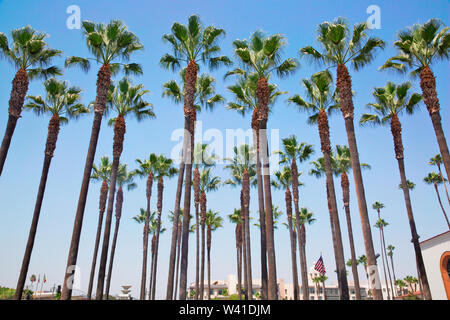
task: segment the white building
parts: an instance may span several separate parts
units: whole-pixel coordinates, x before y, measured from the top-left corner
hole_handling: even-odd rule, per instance
[[[421,242],[420,243],[421,249],[431,293],[432,299],[437,300],[450,300],[450,231],[448,231]]]

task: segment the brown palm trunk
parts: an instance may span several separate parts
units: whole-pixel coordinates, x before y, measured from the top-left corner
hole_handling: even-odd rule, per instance
[[[393,259],[393,257],[394,256],[390,255],[391,265],[392,267],[392,271],[394,280],[394,289],[395,295],[394,297],[399,295],[398,291],[396,287],[396,282],[397,282],[395,274]]]
[[[299,298],[298,272],[296,258],[296,240],[294,236],[294,233],[292,221],[292,197],[289,188],[287,188],[285,194],[286,210],[288,222],[288,226],[290,239],[291,253],[292,274],[293,284],[293,288],[294,300],[298,300]]]
[[[438,162],[437,164],[438,170],[442,181],[444,186],[445,191],[447,199],[450,205],[450,199],[447,188],[447,184],[444,178],[442,173],[440,164]]]
[[[144,223],[143,240],[143,259],[141,277],[140,300],[145,300],[146,294],[146,277],[147,273],[148,253],[148,237],[149,231],[150,207],[150,203],[152,191],[153,181],[153,174],[154,173],[150,172],[147,178],[146,185],[146,193],[147,205],[146,209],[147,215]]]
[[[17,121],[21,116],[22,109],[24,104],[25,97],[28,90],[29,80],[28,75],[26,69],[20,68],[17,72],[12,82],[12,88],[10,96],[9,105],[9,113],[7,125],[5,133],[0,149],[0,176],[1,176],[9,148],[12,137],[13,136]]]
[[[329,196],[330,222],[332,233],[334,236],[335,244],[334,248],[338,282],[340,300],[349,300],[349,294],[346,273],[342,239],[341,233],[336,199],[331,162],[331,157],[330,153],[331,151],[329,129],[328,118],[325,110],[320,110],[318,118],[318,123],[319,133],[324,160],[324,164],[326,176],[327,194]]]
[[[257,179],[258,201],[259,209],[260,231],[260,246],[261,268],[261,299],[266,301],[268,297],[267,286],[267,257],[266,234],[265,220],[264,197],[263,183],[262,179],[261,168],[260,143],[260,123],[258,119],[258,109],[254,108],[252,116],[252,121],[251,125],[253,133],[253,137],[256,153],[256,167]]]
[[[178,226],[177,235],[177,248],[176,257],[177,255],[176,262],[176,271],[175,290],[174,295],[172,299],[177,301],[178,280],[179,276],[180,254],[181,255],[180,249],[181,247],[181,234],[182,230],[181,221],[180,221]]]
[[[211,300],[211,267],[210,260],[211,242],[211,226],[208,225],[207,230],[207,259],[208,277],[208,300]]]
[[[181,256],[180,277],[180,300],[185,300],[186,298],[187,275],[188,265],[189,233],[190,210],[191,204],[191,192],[192,170],[192,164],[193,152],[192,147],[194,139],[194,129],[196,117],[196,113],[194,107],[194,95],[198,69],[195,61],[190,61],[186,70],[185,77],[184,111],[187,124],[186,129],[188,129],[189,135],[189,143],[185,143],[186,151],[182,153],[185,157],[186,170],[184,200],[183,224]]]
[[[301,240],[305,238],[305,231],[304,226],[300,224],[299,200],[298,185],[298,170],[295,158],[293,159],[291,165],[292,186],[293,192],[294,207],[295,211],[296,219],[296,227],[298,231],[298,239],[299,251],[300,265],[302,284],[302,289],[303,293],[302,296],[303,300],[310,300],[309,295],[308,274],[306,258],[305,243]]]
[[[237,223],[235,230],[236,243],[237,261],[237,269],[238,285],[237,289],[238,293],[238,299],[242,301],[241,291],[242,293],[242,264],[241,257],[242,239],[242,235],[241,230],[242,226],[241,223]]]
[[[116,215],[115,213],[116,219],[113,240],[111,247],[111,251],[110,255],[108,272],[107,277],[106,287],[105,291],[106,299],[107,301],[109,298],[110,286],[112,274],[113,265],[114,261],[115,251],[117,243],[118,232],[119,228],[121,215],[122,211],[123,201],[123,190],[121,186],[119,186],[117,194],[116,203]]]
[[[200,300],[204,300],[204,280],[205,258],[205,228],[207,204],[206,194],[203,190],[201,193],[200,201],[201,213],[201,261],[200,282]]]
[[[161,176],[158,180],[158,193],[157,208],[158,212],[157,225],[156,235],[155,254],[155,262],[153,268],[153,275],[152,296],[152,300],[155,300],[156,284],[157,264],[158,260],[159,242],[161,223],[161,219],[163,200],[163,194],[164,184],[163,179]]]
[[[385,260],[383,246],[383,241],[382,228],[381,226],[379,231],[380,243],[380,250],[382,262],[383,270],[385,281],[386,291],[387,295],[387,299],[390,300],[389,285],[388,285],[386,268],[385,264]]]
[[[341,174],[341,184],[343,195],[344,209],[345,209],[347,224],[350,246],[352,265],[352,273],[354,282],[355,290],[356,300],[361,300],[361,293],[357,268],[357,261],[354,244],[354,240],[351,220],[350,209],[349,203],[350,199],[349,182],[347,174],[343,171]]]
[[[387,252],[386,248],[385,241],[384,229],[382,228],[383,246],[384,256],[386,263],[387,270],[389,279],[392,301],[394,298],[394,291],[391,274],[389,265],[388,260]]]
[[[248,277],[247,256],[247,252],[246,239],[247,241],[246,232],[246,219],[244,200],[244,189],[242,186],[240,194],[240,199],[242,223],[241,234],[242,242],[242,246],[241,250],[243,251],[243,262],[244,284],[244,299],[247,300],[249,299],[248,282]]]
[[[21,300],[24,286],[25,284],[30,261],[35,239],[40,214],[45,191],[48,174],[50,166],[54,153],[59,132],[59,128],[60,124],[58,115],[54,114],[49,123],[48,130],[48,134],[46,142],[45,154],[42,172],[32,220],[32,223],[30,229],[25,252],[21,268],[14,298],[17,300]]]
[[[94,118],[86,161],[84,170],[82,183],[79,197],[72,236],[69,251],[63,287],[61,295],[61,300],[70,300],[72,292],[72,283],[69,283],[73,277],[71,270],[76,265],[82,226],[86,202],[93,163],[95,156],[99,133],[101,126],[101,122],[105,108],[107,99],[107,94],[110,86],[111,78],[111,74],[109,65],[103,65],[98,72],[97,83],[97,94],[94,109]]]
[[[450,157],[448,148],[441,122],[440,109],[439,101],[437,95],[435,78],[433,73],[429,67],[425,66],[422,70],[420,74],[420,85],[423,93],[424,101],[430,116],[436,136],[442,157],[447,176],[450,177]]]
[[[450,229],[450,223],[444,208],[442,204],[438,189],[437,183],[434,183],[435,190],[437,195],[438,199],[440,205],[446,221],[449,229]]]
[[[266,226],[265,225],[266,233],[267,259],[268,263],[268,300],[278,300],[278,291],[276,265],[276,261],[274,239],[273,219],[272,210],[271,184],[270,179],[270,168],[268,154],[267,133],[268,107],[270,95],[267,79],[262,77],[258,79],[256,96],[257,94],[258,108],[258,120],[260,124],[260,151],[262,155],[262,160],[264,191],[265,218]]]
[[[423,286],[424,292],[424,296],[426,300],[431,300],[431,294],[428,282],[420,246],[419,241],[419,237],[416,230],[415,220],[414,220],[412,208],[406,176],[404,164],[403,147],[401,133],[401,125],[396,114],[395,113],[391,120],[391,131],[393,136],[395,153],[398,163],[401,180],[402,188],[404,195],[406,208],[412,236],[412,241],[414,248],[419,276]]]
[[[200,185],[199,187],[200,174],[197,166],[194,171],[193,183],[194,193],[195,208],[196,228],[196,265],[195,296],[195,300],[198,300],[199,294],[199,274],[200,242],[199,218],[199,214],[200,192]]]
[[[152,296],[153,278],[153,271],[155,259],[155,252],[156,238],[155,234],[152,235],[151,246],[151,261],[150,272],[149,287],[149,291],[148,289],[149,295],[148,300],[152,300]]]
[[[103,239],[101,256],[100,260],[98,278],[96,296],[97,301],[103,299],[104,282],[105,278],[106,267],[109,245],[111,226],[112,214],[114,202],[116,186],[116,182],[118,167],[120,162],[120,158],[123,148],[124,137],[126,130],[125,120],[121,114],[116,119],[114,127],[113,157],[108,203],[106,213],[104,235]]]
[[[337,80],[336,84],[339,94],[341,110],[344,118],[348,141],[355,184],[363,234],[365,249],[371,276],[371,283],[372,293],[374,300],[383,300],[381,289],[376,287],[376,284],[379,283],[379,276],[371,231],[370,221],[368,215],[367,207],[359,157],[354,129],[353,116],[353,110],[352,89],[351,78],[345,65],[339,64],[337,67]]]
[[[100,192],[99,209],[99,215],[97,227],[96,237],[92,262],[88,288],[87,297],[88,300],[91,300],[92,295],[93,283],[95,274],[95,270],[97,259],[98,251],[100,240],[104,213],[106,208],[106,204],[109,186],[106,180],[103,180]]]
[[[172,227],[171,246],[169,260],[168,282],[167,287],[166,296],[166,300],[176,300],[176,293],[174,296],[174,279],[175,265],[178,269],[178,261],[176,264],[176,257],[178,253],[177,247],[180,240],[178,232],[179,228],[179,217],[181,197],[183,184],[184,173],[185,167],[184,160],[182,155],[182,159],[180,163],[175,202],[173,226]],[[178,276],[178,270],[177,272],[177,278]]]
[[[243,200],[245,216],[245,221],[244,226],[246,230],[245,231],[246,258],[247,262],[247,276],[248,298],[249,300],[253,300],[253,293],[252,272],[251,251],[250,228],[249,206],[250,202],[250,184],[248,171],[244,168],[243,177]]]

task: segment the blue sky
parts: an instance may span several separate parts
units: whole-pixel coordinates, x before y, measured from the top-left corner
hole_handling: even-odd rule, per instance
[[[252,1],[173,0],[167,1],[0,1],[0,31],[5,33],[28,24],[34,28],[48,33],[50,46],[64,51],[63,56],[54,62],[62,67],[65,57],[70,55],[89,56],[81,32],[66,28],[66,8],[73,4],[80,6],[82,19],[104,22],[120,18],[141,39],[146,51],[135,54],[132,60],[143,65],[145,75],[135,78],[135,83],[142,83],[152,92],[148,97],[158,118],[139,123],[129,119],[122,161],[135,168],[135,158],[145,158],[152,152],[168,155],[176,143],[170,139],[173,130],[183,127],[182,108],[161,97],[163,82],[178,78],[178,74],[161,69],[158,64],[160,57],[170,49],[161,39],[175,21],[185,23],[189,14],[199,14],[205,26],[212,24],[227,30],[226,36],[221,42],[223,53],[232,56],[231,42],[238,38],[248,38],[253,31],[261,29],[269,33],[283,33],[288,39],[284,57],[298,57],[298,50],[305,45],[315,44],[315,31],[319,23],[340,16],[347,17],[351,24],[367,20],[366,8],[374,3],[381,8],[381,28],[372,33],[387,42],[386,49],[378,54],[373,63],[358,72],[351,71],[354,92],[355,120],[359,119],[371,97],[372,87],[383,86],[387,81],[404,82],[408,78],[376,70],[395,51],[392,46],[397,30],[436,17],[448,24],[448,1],[292,1],[288,0]],[[30,268],[28,274],[47,274],[47,287],[62,283],[92,121],[91,115],[62,127],[50,172]],[[0,183],[0,213],[0,286],[15,287],[24,251],[41,171],[48,118],[38,118],[33,114],[24,111],[16,129]],[[357,126],[356,131],[361,161],[369,163],[373,170],[363,172],[368,205],[378,200],[386,205],[382,215],[389,224],[386,233],[387,243],[396,246],[395,266],[397,277],[415,273],[414,256],[402,193],[398,190],[399,174],[393,151],[392,138],[388,128],[361,128]],[[423,240],[447,230],[433,189],[421,181],[433,168],[426,163],[439,151],[428,114],[422,104],[421,111],[411,117],[402,117],[407,177],[417,184],[411,196],[419,235]],[[134,297],[138,295],[140,281],[142,228],[131,220],[145,204],[145,182],[139,181],[139,188],[126,192],[111,288],[113,294],[119,293],[120,285],[131,284]],[[307,228],[307,266],[313,265],[322,251],[328,276],[334,281],[334,260],[324,182],[305,174],[300,195],[301,207],[307,207],[316,214],[317,222]],[[296,93],[304,94],[299,81],[320,70],[303,61],[300,69],[292,76],[276,82],[282,90],[290,93],[279,100],[269,121],[269,128],[279,129],[281,139],[295,133],[298,139],[315,145],[315,158],[321,156],[317,128],[306,125],[306,116],[284,102],[287,97]],[[99,184],[92,184],[89,191],[78,258],[81,274],[82,289],[86,292],[97,221]],[[226,221],[225,226],[214,233],[212,245],[212,279],[223,279],[235,271],[234,226]],[[223,132],[227,129],[249,128],[250,120],[220,106],[213,112],[202,112],[197,118],[203,122],[203,131],[212,128]],[[448,139],[449,126],[448,61],[433,66],[441,108],[442,123]],[[288,231],[281,226],[275,233],[278,276],[291,283]],[[76,69],[66,70],[63,78],[84,89],[83,101],[87,103],[95,99],[95,85],[98,66],[94,66],[88,74]],[[224,187],[207,197],[209,206],[226,217],[239,203],[239,191]],[[0,61],[0,100],[3,106],[0,115],[0,132],[4,133],[7,117],[7,108],[14,68],[4,61]],[[170,231],[161,236],[158,275],[157,296],[163,298],[167,279],[166,274],[170,244]],[[351,207],[357,256],[364,253],[360,221],[352,180]],[[112,130],[104,121],[101,132],[95,162],[103,155],[112,155]],[[330,120],[332,144],[347,144],[343,118],[338,114]],[[168,210],[173,210],[176,179],[167,182],[164,197],[163,224],[168,227],[167,218]],[[335,180],[346,259],[350,257],[346,225],[339,183]],[[255,278],[259,278],[259,229],[252,228],[252,254]],[[232,80],[223,81],[225,67],[211,73],[217,80],[217,91],[229,99],[226,86],[232,84]],[[188,283],[194,280],[194,237],[191,237]],[[273,191],[273,203],[284,210],[284,192]],[[42,94],[42,83],[35,81],[29,86],[29,94]],[[252,190],[251,214],[257,213],[256,190]],[[219,165],[214,172],[226,180],[226,174]],[[374,245],[379,253],[378,233],[373,231]],[[371,226],[375,223],[376,212],[370,210]],[[414,90],[421,91],[417,80],[412,80]],[[307,172],[311,167],[306,163],[299,169]],[[360,278],[365,278],[361,267]]]

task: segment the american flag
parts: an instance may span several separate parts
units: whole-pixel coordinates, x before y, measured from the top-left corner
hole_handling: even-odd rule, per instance
[[[314,267],[315,270],[319,272],[319,273],[323,275],[324,274],[326,273],[322,257],[321,255],[320,257],[316,263]]]

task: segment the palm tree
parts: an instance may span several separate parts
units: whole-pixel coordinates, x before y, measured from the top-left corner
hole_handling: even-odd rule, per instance
[[[410,289],[410,293],[413,293],[417,291],[417,287],[418,279],[412,276],[408,275],[403,279],[405,283],[407,283],[408,284]]]
[[[42,78],[46,79],[50,76],[62,75],[62,71],[57,67],[53,66],[49,66],[54,58],[60,56],[62,51],[49,48],[45,40],[49,36],[45,33],[36,31],[28,25],[22,28],[12,30],[11,33],[12,42],[10,47],[6,34],[0,32],[0,58],[4,57],[7,60],[12,63],[17,71],[12,82],[12,88],[10,96],[8,113],[9,113],[6,129],[0,149],[0,176],[2,173],[3,169],[11,141],[17,122],[21,115],[30,80]]]
[[[411,182],[413,181],[407,180],[406,179],[406,184],[408,189],[410,190],[414,190],[415,186],[415,183]],[[402,183],[400,182],[399,186],[398,187],[401,191],[403,188]]]
[[[387,295],[387,299],[389,300],[391,299],[389,289],[390,291],[390,288],[388,284],[387,275],[388,274],[390,275],[389,267],[384,246],[384,228],[389,224],[384,220],[380,218],[379,218],[374,226],[380,230],[380,248],[383,266]],[[379,202],[377,202],[373,204],[374,210],[375,208],[377,203]],[[386,265],[388,269],[387,273],[386,271]],[[392,291],[392,286],[391,289]],[[393,295],[393,290],[392,293]]]
[[[366,276],[366,278],[369,285],[369,281],[368,268],[367,270],[368,264],[367,257],[364,255],[362,255],[358,257],[358,264],[362,264],[363,265]],[[369,290],[369,294],[371,293]]]
[[[96,237],[90,275],[87,295],[87,299],[90,300],[92,295],[92,291],[96,264],[98,251],[100,240],[103,221],[103,217],[106,207],[106,203],[108,194],[109,184],[111,173],[111,162],[107,156],[100,157],[100,164],[98,168],[94,163],[93,166],[93,172],[90,178],[94,181],[102,181],[100,192],[99,203],[99,215],[97,227]]]
[[[328,277],[324,275],[320,275],[320,276],[313,278],[313,282],[315,278],[316,279],[318,279],[315,281],[320,282],[321,282],[323,287],[323,299],[326,300],[326,294],[325,281],[328,280]]]
[[[251,255],[250,244],[250,218],[249,214],[250,194],[250,186],[254,186],[258,183],[255,179],[256,174],[255,165],[255,154],[253,148],[246,144],[243,144],[238,147],[236,145],[233,149],[234,155],[232,159],[224,159],[230,162],[225,168],[230,170],[232,178],[225,181],[224,183],[233,187],[241,186],[240,198],[242,223],[241,234],[243,244],[244,285],[246,299],[252,299],[253,286],[252,281]]]
[[[126,186],[128,191],[135,189],[137,185],[134,181],[135,175],[135,171],[129,172],[127,169],[127,165],[125,164],[119,165],[117,176],[117,184],[118,188],[116,201],[115,214],[116,220],[113,239],[112,243],[108,269],[106,285],[105,294],[107,300],[108,300],[114,259],[115,252],[117,241],[118,233],[122,211],[123,203],[123,187]]]
[[[365,22],[354,25],[353,32],[351,32],[346,22],[343,18],[338,18],[331,22],[324,22],[319,25],[318,30],[318,40],[324,50],[320,52],[311,46],[306,46],[300,50],[302,56],[307,56],[329,68],[333,67],[337,67],[336,87],[339,94],[340,108],[344,118],[351,158],[353,172],[358,201],[365,247],[369,266],[374,272],[371,282],[374,293],[373,296],[375,300],[382,300],[382,296],[381,289],[374,288],[374,284],[378,279],[378,274],[369,218],[365,196],[364,187],[361,171],[353,120],[354,116],[354,109],[352,95],[352,89],[351,78],[347,68],[347,64],[351,64],[356,72],[372,61],[376,50],[384,48],[385,44],[382,40],[367,35],[368,26]]]
[[[281,53],[286,44],[286,40],[284,36],[280,34],[275,34],[267,37],[262,31],[257,31],[252,34],[249,41],[236,39],[238,40],[233,41],[234,53],[247,71],[257,77],[256,88],[257,107],[252,121],[258,134],[256,138],[257,144],[256,148],[257,158],[262,158],[264,194],[265,216],[265,226],[267,243],[268,280],[267,293],[267,298],[263,289],[263,299],[276,300],[278,297],[277,289],[276,262],[273,229],[272,212],[272,202],[267,137],[266,131],[269,112],[269,106],[271,98],[271,90],[268,81],[271,74],[275,71],[280,77],[285,76],[293,72],[297,66],[297,62],[292,57],[285,60],[281,60]],[[263,130],[262,135],[258,131]],[[262,190],[258,193],[262,194]]]
[[[445,181],[445,179],[442,173],[441,169],[441,165],[443,161],[441,156],[442,155],[438,154],[431,158],[429,164],[432,165],[436,165],[438,169],[441,180],[444,181]],[[447,188],[446,183],[444,182],[444,186],[446,194],[449,203],[450,205],[450,199]]]
[[[313,146],[304,142],[298,143],[295,135],[293,135],[288,138],[282,140],[284,151],[277,151],[281,156],[280,164],[290,164],[291,173],[293,177],[298,176],[297,158],[300,163],[301,163],[309,159],[314,152]],[[300,262],[302,283],[303,300],[309,300],[308,274],[305,251],[305,244],[299,241],[305,237],[304,232],[305,232],[304,227],[299,224],[300,220],[299,215],[299,208],[298,179],[292,179],[292,189],[295,213],[297,225],[298,234]]]
[[[298,95],[291,97],[288,101],[298,106],[301,111],[306,111],[312,114],[308,119],[308,124],[317,124],[321,143],[321,148],[323,155],[326,180],[326,186],[332,235],[334,247],[340,296],[344,300],[349,300],[348,286],[345,271],[345,264],[338,212],[333,177],[333,170],[331,160],[330,134],[329,129],[328,116],[340,107],[335,101],[335,94],[332,93],[332,77],[328,70],[312,74],[311,79],[303,79],[303,83],[306,89],[306,94],[310,101],[308,102]]]
[[[149,229],[148,225],[145,224],[149,224],[150,217],[151,216],[147,213],[150,212],[142,208],[140,210],[140,214],[131,218],[139,224],[144,224],[143,233],[143,248],[144,248],[149,245],[148,244],[148,237]],[[145,299],[145,280],[143,288],[141,282],[141,292],[140,299],[143,300]],[[145,257],[146,255],[147,250],[145,249],[143,250]],[[144,294],[142,296],[142,290],[144,290]],[[146,262],[146,258],[145,261]],[[146,267],[146,263],[145,264]]]
[[[393,42],[399,54],[388,59],[380,69],[392,69],[404,73],[410,68],[415,69],[411,72],[411,76],[415,76],[419,75],[423,98],[431,119],[438,143],[447,175],[450,176],[450,158],[449,151],[441,123],[440,108],[436,90],[436,84],[434,75],[430,67],[435,62],[448,59],[450,47],[449,40],[450,37],[449,28],[445,26],[443,22],[437,19],[431,19],[423,24],[417,24],[399,32],[397,41]]]
[[[254,73],[249,74],[243,69],[238,68],[227,73],[225,77],[232,75],[239,75],[238,79],[235,84],[227,87],[234,97],[234,101],[227,104],[227,109],[234,110],[244,116],[247,112],[252,111],[251,127],[253,132],[253,144],[257,154],[259,154],[260,145],[259,132],[258,109],[258,102],[256,93],[258,77],[258,74]],[[258,190],[258,200],[260,219],[262,228],[260,228],[261,272],[261,283],[262,287],[261,291],[263,300],[267,300],[267,259],[266,236],[264,200],[263,182],[261,172],[261,161],[260,157],[256,157],[257,186]],[[277,97],[285,93],[278,90],[276,84],[268,84],[270,93],[268,108],[272,107]]]
[[[204,274],[205,252],[205,244],[206,246],[205,237],[205,233],[207,214],[207,200],[206,193],[208,192],[217,191],[220,185],[221,181],[220,177],[211,175],[212,168],[203,169],[200,173],[199,182],[201,197],[200,195],[201,218],[200,224],[202,229],[201,232],[201,257],[200,280],[200,299],[203,300],[204,294]],[[182,270],[181,268],[180,279],[180,283],[182,279]],[[181,294],[180,299],[181,301]]]
[[[158,180],[157,189],[158,189],[157,202],[157,221],[156,238],[154,258],[154,262],[152,272],[152,279],[153,283],[149,286],[152,288],[151,299],[154,300],[155,298],[156,283],[157,263],[158,255],[159,239],[161,227],[161,218],[163,202],[164,181],[164,177],[171,178],[177,174],[178,170],[173,167],[173,160],[160,155],[157,160],[156,168],[155,173],[156,173],[155,180]]]
[[[434,172],[428,174],[428,176],[424,178],[424,182],[430,185],[434,185],[434,186],[438,199],[440,205],[446,221],[449,229],[450,229],[450,223],[446,213],[442,204],[441,199],[439,194],[438,185],[442,183],[446,184],[444,183],[448,180],[442,180],[442,177],[438,174]]]
[[[396,281],[396,285],[399,289],[399,293],[400,291],[399,295],[403,295],[404,291],[403,288],[407,286],[405,282],[401,279],[399,279]]]
[[[81,115],[89,112],[89,109],[79,102],[81,98],[81,89],[76,87],[69,87],[68,83],[64,81],[60,81],[54,78],[50,78],[44,82],[44,86],[46,94],[45,99],[40,96],[27,96],[28,101],[24,107],[27,110],[34,111],[38,116],[45,115],[51,115],[48,127],[48,133],[45,146],[43,167],[34,210],[32,222],[29,233],[26,248],[16,289],[16,294],[15,299],[20,300],[26,280],[29,265],[36,235],[37,228],[46,186],[49,171],[54,152],[56,145],[61,124],[66,124],[72,118],[77,118]]]
[[[291,170],[288,166],[284,166],[282,170],[275,172],[275,176],[277,180],[272,180],[272,185],[277,189],[283,188],[285,192],[286,211],[288,223],[287,225],[290,237],[291,255],[292,272],[294,300],[298,300],[299,298],[298,271],[296,259],[297,253],[296,240],[295,225],[293,225],[293,219],[297,220],[292,214],[292,196],[290,191],[290,187],[292,178],[292,174]]]
[[[206,224],[207,228],[207,253],[208,275],[208,300],[210,300],[211,284],[211,267],[210,256],[212,236],[212,232],[223,226],[223,221],[222,217],[219,216],[219,212],[215,212],[210,209],[206,214],[206,218],[204,223]]]
[[[364,124],[368,123],[376,125],[385,125],[390,123],[391,130],[394,142],[394,149],[398,164],[403,190],[409,223],[418,267],[418,269],[424,288],[425,299],[431,299],[431,294],[430,292],[420,247],[411,204],[409,190],[407,187],[407,182],[404,164],[403,144],[401,133],[401,125],[398,116],[405,111],[409,114],[413,113],[422,99],[422,95],[415,93],[409,95],[409,90],[412,85],[408,82],[397,85],[389,81],[385,87],[379,87],[374,89],[373,95],[376,102],[367,104],[372,111],[373,109],[374,114],[365,114],[361,117],[360,124]]]
[[[139,166],[139,168],[135,171],[137,175],[141,177],[146,178],[146,212],[151,212],[150,207],[150,203],[152,191],[153,182],[154,178],[154,174],[158,160],[157,154],[151,153],[148,159],[143,160],[135,159]],[[148,214],[146,222],[145,220],[143,235],[143,258],[141,280],[140,296],[140,300],[145,300],[146,290],[146,282],[148,255],[148,245],[149,223],[150,216]]]
[[[94,108],[94,117],[88,151],[86,159],[81,188],[78,202],[73,231],[69,251],[63,288],[61,296],[61,300],[70,300],[72,292],[71,287],[68,282],[72,275],[68,271],[76,264],[82,225],[92,167],[94,161],[99,134],[101,126],[101,121],[106,107],[111,81],[111,75],[117,74],[121,69],[127,74],[142,74],[142,70],[140,65],[135,63],[126,64],[122,63],[128,61],[133,52],[144,49],[136,35],[129,31],[127,27],[119,20],[113,20],[106,25],[102,23],[96,23],[88,21],[82,21],[82,27],[83,33],[86,38],[86,44],[93,57],[89,58],[76,57],[72,56],[67,58],[65,62],[65,67],[76,66],[80,66],[83,71],[87,72],[90,68],[90,60],[96,61],[101,66],[97,76],[97,93]],[[115,187],[115,181],[112,185]]]
[[[243,245],[242,236],[242,224],[241,209],[234,209],[233,213],[228,215],[229,221],[232,223],[236,224],[235,231],[236,248],[237,258],[237,273],[238,281],[237,288],[239,300],[242,300],[242,243]]]
[[[391,261],[392,272],[394,281],[394,284],[398,283],[397,282],[397,280],[395,274],[393,258],[393,252],[395,249],[396,248],[392,245],[388,245],[387,247],[388,253],[387,251],[387,256],[389,256]],[[396,295],[399,295],[397,291],[398,290],[395,290]]]
[[[110,110],[118,114],[115,118],[111,118],[108,124],[114,126],[113,157],[111,173],[111,178],[108,202],[105,221],[105,225],[99,269],[96,297],[96,299],[101,301],[104,287],[104,281],[110,233],[112,215],[114,200],[118,168],[123,148],[123,145],[126,128],[125,117],[133,114],[138,121],[148,118],[152,118],[155,116],[150,103],[144,100],[144,96],[149,90],[144,90],[144,86],[141,84],[133,86],[129,78],[125,77],[115,85],[111,85],[108,93],[107,102]]]
[[[349,237],[351,257],[350,261],[353,263],[351,266],[355,286],[356,300],[361,300],[359,280],[357,269],[357,262],[354,244],[353,230],[351,222],[350,209],[350,194],[348,174],[351,169],[351,160],[349,147],[345,146],[336,145],[336,155],[331,150],[331,161],[335,176],[340,176],[344,207],[346,215],[347,226]],[[311,169],[311,173],[318,177],[322,175],[325,171],[323,158],[319,158],[317,161],[313,162],[315,168]],[[361,162],[361,168],[370,169],[370,165]]]

